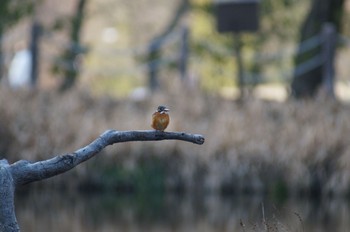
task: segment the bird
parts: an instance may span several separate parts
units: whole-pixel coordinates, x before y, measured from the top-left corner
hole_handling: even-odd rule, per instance
[[[168,115],[169,110],[166,106],[160,105],[157,109],[152,115],[152,122],[151,124],[152,128],[153,128],[158,131],[164,131],[167,127],[170,121],[169,113]]]

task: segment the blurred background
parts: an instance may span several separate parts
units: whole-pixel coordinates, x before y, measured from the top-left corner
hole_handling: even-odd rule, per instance
[[[30,1],[3,0],[0,4],[0,155],[12,163],[22,159],[34,162],[73,151],[88,144],[107,129],[126,130],[150,130],[151,115],[158,105],[166,105],[170,110],[171,120],[168,130],[202,134],[207,141],[202,146],[176,141],[144,142],[125,143],[109,147],[95,157],[67,173],[17,190],[16,209],[19,223],[23,231],[333,231],[348,231],[350,227],[350,142],[350,0],[177,0],[172,1],[150,0],[80,0],[68,1],[46,0]]]

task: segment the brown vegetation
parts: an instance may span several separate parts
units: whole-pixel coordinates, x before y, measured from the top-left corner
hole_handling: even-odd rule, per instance
[[[334,101],[289,101],[282,103],[251,99],[243,103],[227,100],[197,92],[181,90],[176,87],[166,94],[158,93],[142,101],[134,101],[127,99],[118,100],[105,97],[93,97],[88,93],[76,90],[63,95],[46,92],[16,92],[1,88],[0,95],[0,155],[12,162],[22,159],[37,160],[72,151],[87,144],[107,129],[126,130],[150,129],[151,114],[159,104],[166,104],[170,109],[171,120],[168,130],[203,134],[207,142],[201,146],[171,141],[160,142],[126,143],[110,147],[100,156],[73,171],[70,175],[79,176],[81,181],[58,181],[64,185],[75,186],[82,183],[123,182],[127,187],[136,178],[142,178],[147,183],[153,178],[152,172],[167,189],[185,190],[194,191],[198,190],[231,192],[269,192],[279,195],[304,193],[311,194],[348,194],[350,183],[350,146],[349,142],[350,124],[350,106]],[[106,175],[115,176],[107,179]],[[144,171],[135,172],[140,168]]]

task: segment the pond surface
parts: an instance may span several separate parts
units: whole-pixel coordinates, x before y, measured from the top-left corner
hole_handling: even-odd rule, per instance
[[[213,232],[236,231],[309,231],[321,232],[336,231],[350,231],[350,211],[349,202],[341,199],[307,200],[290,199],[282,203],[278,203],[262,197],[248,197],[230,196],[222,197],[215,195],[196,196],[192,195],[180,196],[176,195],[153,195],[149,194],[139,195],[111,194],[89,194],[60,192],[36,191],[16,196],[16,209],[17,217],[23,232],[38,232],[45,231],[58,232],[66,231],[83,232],[97,231],[101,232],[118,231],[155,231],[159,232],[166,231],[190,231]]]

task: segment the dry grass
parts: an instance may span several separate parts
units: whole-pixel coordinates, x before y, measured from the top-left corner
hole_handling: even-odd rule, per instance
[[[87,144],[105,130],[110,128],[119,130],[150,129],[150,116],[157,105],[164,104],[170,107],[172,119],[169,130],[184,131],[203,134],[207,139],[203,146],[171,141],[142,143],[126,143],[111,147],[104,152],[104,156],[96,159],[89,165],[81,165],[76,173],[81,176],[85,176],[88,170],[94,169],[93,163],[100,162],[105,164],[120,165],[127,169],[134,169],[140,159],[151,157],[159,157],[171,172],[166,179],[166,184],[170,186],[180,185],[192,190],[200,185],[205,190],[242,191],[278,191],[285,188],[291,193],[315,191],[322,194],[336,193],[348,194],[350,183],[350,106],[335,101],[289,101],[281,103],[250,99],[243,103],[221,99],[217,97],[184,89],[177,85],[166,93],[157,93],[145,100],[136,102],[129,99],[113,99],[106,97],[93,98],[86,92],[77,90],[63,95],[45,92],[15,92],[4,89],[0,89],[0,151],[3,156],[13,162],[19,159],[37,160],[72,151]]]

